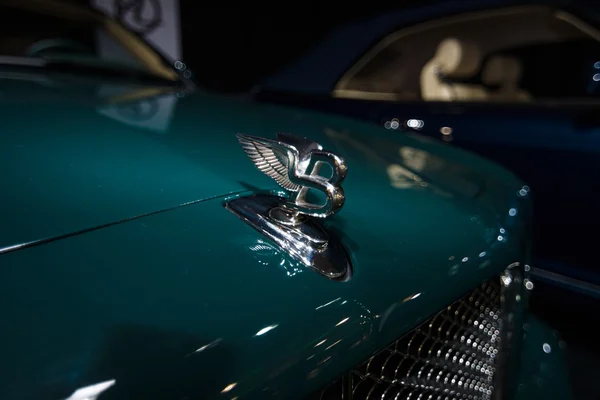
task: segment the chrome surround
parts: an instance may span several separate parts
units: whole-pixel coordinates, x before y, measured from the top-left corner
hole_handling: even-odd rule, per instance
[[[501,326],[500,345],[500,351],[497,363],[497,371],[494,384],[495,388],[493,399],[503,399],[509,396],[509,392],[513,390],[510,383],[514,382],[515,377],[512,376],[513,366],[519,364],[515,357],[519,353],[520,337],[520,326],[522,326],[522,315],[524,308],[517,303],[527,303],[527,294],[524,288],[524,275],[523,266],[518,262],[514,262],[508,266],[500,277],[502,291],[501,298],[502,313],[500,322]]]
[[[318,220],[302,215],[284,224],[273,214],[286,211],[280,207],[289,200],[279,196],[264,194],[254,195],[236,198],[225,203],[225,207],[271,240],[280,248],[296,260],[330,279],[344,281],[350,279],[352,272],[350,259],[342,244],[334,234],[325,230]]]

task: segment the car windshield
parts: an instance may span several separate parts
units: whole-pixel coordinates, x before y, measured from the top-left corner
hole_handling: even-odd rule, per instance
[[[121,69],[130,73],[134,71],[174,81],[178,79],[177,73],[155,52],[145,43],[115,22],[86,7],[73,4],[21,0],[0,5],[0,56],[5,60],[27,57],[85,65],[96,65],[96,74],[104,69],[113,71]]]

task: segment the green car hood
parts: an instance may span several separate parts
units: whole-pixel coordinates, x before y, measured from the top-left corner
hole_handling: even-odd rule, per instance
[[[100,399],[161,399],[298,397],[316,390],[509,264],[525,257],[529,216],[527,190],[512,174],[473,155],[416,136],[394,133],[350,120],[289,109],[270,107],[198,93],[179,99],[166,127],[129,123],[107,116],[105,107],[79,93],[50,100],[34,96],[25,104],[3,103],[3,127],[0,137],[1,188],[0,253],[0,355],[0,399],[64,399],[80,388],[106,381],[116,382]],[[259,191],[277,191],[277,185],[254,167],[236,141],[236,132],[269,137],[280,131],[308,137],[345,158],[349,169],[344,185],[347,203],[326,225],[340,236],[352,259],[355,274],[349,282],[332,282],[298,264],[222,206],[227,199]],[[145,108],[144,101],[123,107],[121,114]]]

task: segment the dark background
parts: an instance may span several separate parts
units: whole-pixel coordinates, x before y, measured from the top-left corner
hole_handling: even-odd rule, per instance
[[[191,67],[199,83],[205,88],[223,91],[248,91],[256,81],[273,73],[288,63],[298,58],[333,29],[338,26],[394,9],[439,2],[435,0],[388,2],[378,0],[358,3],[351,8],[345,3],[326,3],[282,2],[269,7],[237,6],[204,6],[195,1],[181,0],[183,60]]]

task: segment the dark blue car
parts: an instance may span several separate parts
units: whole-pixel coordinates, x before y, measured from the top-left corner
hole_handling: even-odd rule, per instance
[[[299,106],[342,114],[385,126],[393,134],[420,134],[482,154],[510,168],[531,185],[535,208],[533,253],[536,273],[545,278],[596,296],[600,294],[600,275],[596,250],[600,215],[597,204],[600,191],[600,25],[594,3],[488,1],[448,1],[390,12],[336,29],[323,41],[300,59],[264,81],[255,93],[256,100]],[[410,171],[420,171],[433,162],[422,154],[408,151],[401,154],[405,164],[388,171],[392,185],[401,185],[410,180]]]

